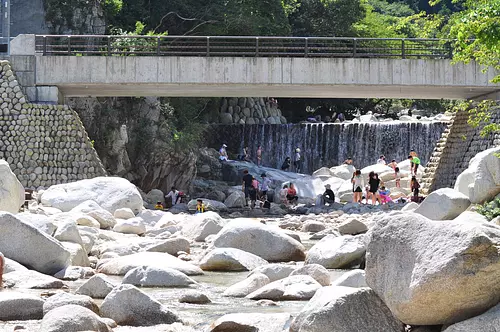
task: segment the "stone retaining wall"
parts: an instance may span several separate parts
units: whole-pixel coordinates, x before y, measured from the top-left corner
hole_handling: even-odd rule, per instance
[[[219,117],[220,123],[225,124],[286,124],[287,122],[286,118],[282,115],[281,111],[278,107],[277,101],[271,98],[245,97],[241,98],[224,98],[221,105]]]
[[[70,182],[105,175],[106,172],[77,114],[66,105],[46,105],[32,104],[27,101],[25,96],[8,61],[0,61],[0,158],[5,159],[22,184],[28,188],[47,187],[51,185]]]
[[[436,146],[428,164],[422,180],[423,193],[427,194],[437,189],[446,187],[453,188],[457,177],[461,173],[467,168],[471,159],[478,153],[492,147],[500,145],[500,133],[491,134],[485,137],[480,136],[481,127],[475,128],[471,127],[468,123],[469,115],[467,111],[461,111],[456,115],[452,124],[443,134],[441,139]],[[497,108],[492,111],[491,121],[494,123],[500,123],[500,108]]]

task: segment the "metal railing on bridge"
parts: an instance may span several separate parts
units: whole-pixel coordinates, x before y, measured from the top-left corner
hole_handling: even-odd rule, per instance
[[[228,36],[128,36],[106,35],[36,35],[36,52],[43,55],[74,56],[176,56],[231,57],[292,57],[386,58],[440,59],[452,57],[452,48],[450,40],[431,39],[389,38],[381,38],[316,37]]]

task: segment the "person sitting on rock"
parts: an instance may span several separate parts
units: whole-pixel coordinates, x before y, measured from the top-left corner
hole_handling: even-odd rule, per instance
[[[392,199],[390,196],[390,191],[388,188],[387,190],[385,186],[382,186],[379,191],[379,193],[382,205],[392,201]]]
[[[204,213],[205,211],[205,206],[202,199],[198,199],[197,202],[196,210],[195,214]]]
[[[298,199],[297,192],[293,183],[290,183],[290,185],[288,189],[287,196],[286,195],[287,200],[290,204],[295,205],[298,201]]]
[[[221,148],[219,150],[219,159],[221,162],[224,161],[228,161],[228,157],[227,152],[226,150],[227,146],[226,144],[223,144]]]
[[[163,210],[164,208],[161,202],[159,201],[158,201],[155,206],[155,209],[158,210]]]
[[[325,191],[322,196],[323,200],[323,205],[327,204],[332,205],[335,201],[335,195],[333,191],[331,190],[331,186],[330,184],[326,184],[325,187]]]
[[[288,196],[288,185],[284,185],[282,189],[280,190],[279,194],[280,202],[286,205],[288,205],[287,194]]]
[[[286,171],[288,171],[291,165],[291,159],[290,157],[286,157],[281,167],[281,170]]]

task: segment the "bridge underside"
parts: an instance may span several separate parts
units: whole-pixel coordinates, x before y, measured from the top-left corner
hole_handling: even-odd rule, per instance
[[[100,97],[129,97],[152,96],[179,97],[243,97],[264,96],[298,98],[383,98],[406,99],[480,99],[484,96],[492,96],[500,91],[497,87],[490,87],[478,88],[450,86],[410,86],[358,85],[321,85],[254,84],[147,84],[65,84],[57,85],[60,93],[67,97],[85,97],[89,96]]]

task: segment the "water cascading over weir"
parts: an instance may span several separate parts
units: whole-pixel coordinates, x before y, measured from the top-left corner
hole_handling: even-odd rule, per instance
[[[227,144],[230,157],[235,159],[245,145],[249,147],[251,158],[255,160],[255,152],[258,145],[263,145],[263,165],[279,168],[286,157],[292,157],[297,146],[301,149],[304,162],[304,173],[311,173],[322,167],[332,167],[340,164],[348,157],[353,157],[355,167],[360,168],[375,164],[380,155],[385,155],[388,161],[394,159],[401,161],[406,159],[410,150],[415,149],[418,153],[423,165],[428,161],[437,142],[448,125],[448,122],[406,122],[392,122],[333,124],[285,124],[277,125],[273,124],[255,125],[211,125],[208,129],[206,135],[206,142],[208,147],[219,148],[222,143]]]

